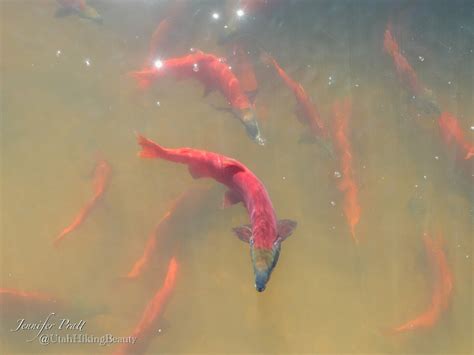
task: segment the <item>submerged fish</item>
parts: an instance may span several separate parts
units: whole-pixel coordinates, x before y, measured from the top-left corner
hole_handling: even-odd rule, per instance
[[[441,134],[444,142],[448,145],[453,145],[456,149],[462,156],[464,160],[468,160],[474,157],[474,144],[467,140],[457,118],[451,114],[447,112],[443,112],[439,118],[438,122]]]
[[[358,200],[358,189],[354,180],[352,162],[352,151],[350,142],[348,136],[348,121],[351,115],[351,102],[348,97],[342,103],[335,101],[333,108],[333,140],[339,156],[342,177],[338,187],[344,194],[344,213],[350,228],[352,237],[355,242],[359,242],[355,234],[355,228],[359,221],[361,209]]]
[[[142,87],[148,87],[152,81],[168,74],[172,74],[181,78],[194,78],[200,81],[205,87],[205,95],[214,90],[218,90],[227,100],[233,113],[242,123],[245,126],[247,134],[251,137],[253,141],[260,145],[264,145],[265,141],[260,132],[253,106],[246,95],[241,86],[239,81],[224,60],[214,55],[197,51],[186,56],[177,58],[173,58],[162,61],[157,61],[154,66],[138,71],[132,72],[131,75],[136,78]]]
[[[57,17],[61,17],[73,14],[76,14],[81,17],[87,19],[94,21],[101,24],[103,20],[101,16],[96,9],[89,5],[87,3],[85,0],[57,0],[57,2],[60,6],[55,15]]]
[[[141,276],[143,273],[149,266],[152,260],[157,254],[157,248],[158,240],[165,237],[165,234],[170,234],[172,224],[177,223],[182,223],[182,218],[189,218],[189,215],[193,215],[202,208],[202,204],[204,200],[209,194],[209,187],[193,187],[182,193],[178,198],[174,200],[170,207],[160,220],[149,237],[142,255],[134,264],[131,269],[124,278],[131,279],[135,279]]]
[[[147,305],[140,320],[133,331],[130,338],[136,340],[126,343],[125,341],[113,354],[120,355],[131,354],[136,355],[145,353],[151,340],[159,333],[158,325],[167,303],[175,287],[178,268],[178,264],[174,256],[170,261],[164,283]]]
[[[79,212],[76,216],[72,223],[67,227],[62,230],[60,234],[56,237],[53,244],[57,247],[62,240],[70,233],[79,227],[84,221],[96,205],[101,198],[104,192],[108,182],[111,172],[111,168],[109,164],[104,160],[100,160],[97,164],[95,169],[93,185],[94,189],[94,193],[93,198],[89,200]]]
[[[305,135],[304,133],[299,141],[304,142],[314,142],[315,140],[324,147],[332,157],[333,152],[327,139],[328,137],[328,132],[316,106],[311,100],[309,96],[304,89],[301,84],[292,79],[280,66],[274,58],[269,54],[264,52],[262,56],[263,61],[273,66],[287,87],[291,90],[295,97],[297,104],[295,112],[297,118],[300,123],[307,127],[308,131]]]
[[[384,50],[391,56],[397,72],[401,80],[413,96],[417,105],[419,105],[422,109],[428,113],[436,113],[440,112],[438,104],[431,90],[425,87],[418,78],[417,74],[404,55],[400,51],[398,44],[392,34],[390,23],[388,25],[384,35]]]
[[[428,234],[424,234],[423,240],[429,263],[431,267],[434,276],[432,296],[430,305],[427,310],[415,318],[401,325],[391,329],[390,333],[395,334],[420,329],[433,327],[439,319],[442,313],[448,308],[451,301],[453,288],[453,278],[442,245],[442,238],[440,234],[437,239],[432,239]]]
[[[262,182],[246,167],[236,160],[216,153],[189,148],[167,149],[141,136],[138,136],[138,141],[143,150],[138,154],[144,158],[157,158],[187,165],[190,173],[195,178],[211,177],[229,188],[225,195],[224,206],[229,206],[241,202],[245,205],[250,217],[251,225],[234,228],[234,232],[242,240],[249,243],[255,278],[255,286],[258,292],[264,291],[271,274],[278,261],[281,247],[281,242],[290,236],[296,226],[296,222],[289,220],[281,220],[277,221],[274,209],[269,196]]]

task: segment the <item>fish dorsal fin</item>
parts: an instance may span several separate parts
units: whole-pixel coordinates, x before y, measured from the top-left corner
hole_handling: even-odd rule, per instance
[[[226,208],[231,206],[240,202],[242,202],[242,199],[240,195],[237,191],[233,190],[228,190],[225,192],[224,199],[222,205],[223,208]]]
[[[245,242],[249,243],[252,236],[252,227],[250,224],[246,224],[248,225],[245,225],[233,228],[233,231],[239,239]]]
[[[292,220],[286,219],[282,219],[277,222],[277,228],[278,236],[281,240],[282,241],[284,240],[291,235],[293,231],[296,227],[297,226],[297,222]]]

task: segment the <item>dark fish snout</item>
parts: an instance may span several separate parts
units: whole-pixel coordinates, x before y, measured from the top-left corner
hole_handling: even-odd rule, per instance
[[[262,292],[266,289],[266,285],[268,281],[270,276],[270,272],[266,271],[257,271],[255,274],[255,287],[258,292]]]
[[[249,112],[243,116],[243,122],[245,126],[247,134],[251,137],[253,141],[260,145],[265,145],[265,140],[262,136],[257,122],[253,114],[254,113]]]

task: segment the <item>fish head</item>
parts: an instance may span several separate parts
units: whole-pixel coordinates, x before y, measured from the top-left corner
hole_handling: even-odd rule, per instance
[[[254,110],[252,109],[243,109],[239,114],[239,118],[245,126],[247,133],[252,140],[258,144],[264,146],[266,141],[261,134]]]
[[[280,253],[280,246],[281,244],[279,240],[277,240],[271,249],[263,248],[256,248],[251,241],[251,256],[254,270],[255,280],[255,287],[258,292],[262,292],[264,291],[269,280],[272,272],[277,263]]]

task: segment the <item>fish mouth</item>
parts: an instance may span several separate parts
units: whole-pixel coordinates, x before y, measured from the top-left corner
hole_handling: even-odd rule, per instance
[[[255,287],[258,292],[262,292],[266,289],[266,285],[269,280],[270,276],[270,272],[267,270],[264,270],[260,271],[256,271],[255,274]]]
[[[255,279],[255,287],[258,292],[263,292],[266,288],[267,283],[270,279],[271,274],[278,260],[279,256],[279,246],[277,245],[276,247],[271,249],[257,248],[251,247],[251,255],[253,264]]]
[[[255,117],[254,113],[250,110],[246,111],[245,111],[241,117],[241,121],[242,121],[246,129],[246,131],[249,137],[256,143],[261,146],[265,145],[266,141],[261,134],[258,123],[255,118]]]

